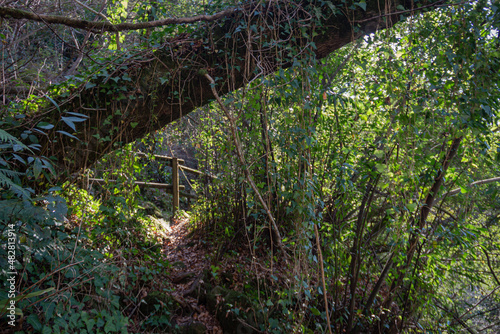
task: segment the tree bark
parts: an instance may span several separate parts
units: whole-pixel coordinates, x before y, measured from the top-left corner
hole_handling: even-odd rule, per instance
[[[208,74],[216,80],[216,89],[220,96],[239,89],[251,81],[292,65],[295,57],[305,54],[317,59],[321,59],[359,37],[391,26],[404,16],[414,14],[411,10],[395,12],[398,5],[411,8],[413,1],[397,0],[391,2],[391,7],[386,7],[387,0],[368,0],[366,9],[353,5],[349,7],[338,0],[331,2],[332,6],[321,7],[319,3],[309,1],[295,2],[276,1],[261,3],[252,2],[218,16],[213,22],[197,22],[198,27],[194,32],[182,34],[169,40],[159,49],[132,55],[117,52],[117,56],[100,67],[91,77],[89,81],[73,86],[40,104],[39,109],[18,126],[6,130],[14,134],[27,130],[40,132],[41,155],[52,158],[56,163],[60,180],[90,166],[105,154],[149,133],[156,131],[194,110],[214,100],[210,85],[203,75]],[[441,5],[442,1],[429,0],[421,2],[427,9]],[[53,129],[40,128],[40,122],[47,122],[54,125]],[[24,17],[11,15],[19,19]]]

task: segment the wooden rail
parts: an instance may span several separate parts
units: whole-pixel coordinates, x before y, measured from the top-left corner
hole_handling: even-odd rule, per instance
[[[136,156],[137,155],[141,157],[148,158],[151,156],[153,156],[158,159],[162,160],[166,160],[172,162],[173,159],[177,159],[177,160],[180,165],[184,165],[185,164],[185,160],[172,157],[168,156],[160,155],[151,154],[153,155],[148,155],[144,153],[140,152],[136,152]]]
[[[211,178],[217,178],[217,177],[189,167],[184,166],[185,160],[162,155],[152,155],[157,159],[168,161],[172,168],[172,184],[159,183],[138,181],[134,181],[135,184],[141,187],[147,187],[151,188],[162,189],[173,195],[173,211],[174,215],[179,208],[180,202],[180,197],[183,197],[191,199],[197,199],[197,196],[184,191],[186,186],[179,184],[179,170],[180,170],[199,175],[205,175]],[[101,184],[116,182],[116,180],[108,180],[93,178],[88,178],[87,180],[94,183]],[[148,155],[141,152],[136,152],[137,155],[144,158],[149,158],[151,155]]]
[[[172,157],[163,155],[147,155],[147,154],[140,152],[136,152],[137,155],[141,157],[147,158],[151,156],[153,156],[157,159],[164,160],[170,162],[171,167],[174,159],[177,159],[178,163],[178,168],[187,172],[190,172],[194,174],[201,175],[201,176],[205,175],[213,179],[217,179],[217,177],[208,173],[203,172],[196,169],[191,168],[184,165],[185,164],[185,160]]]
[[[147,187],[152,188],[163,189],[172,194],[173,186],[169,184],[160,183],[148,182],[138,181],[134,181],[134,185],[135,184],[142,187]],[[108,180],[93,178],[88,178],[89,182],[91,182],[99,184],[111,183],[118,182],[115,180]],[[179,185],[179,190],[184,190],[186,186],[182,185]]]

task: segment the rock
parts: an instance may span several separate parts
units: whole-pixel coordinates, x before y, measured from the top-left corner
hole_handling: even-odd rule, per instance
[[[199,322],[192,322],[191,324],[183,326],[181,326],[180,333],[181,334],[205,334],[207,331],[207,329],[203,323]]]

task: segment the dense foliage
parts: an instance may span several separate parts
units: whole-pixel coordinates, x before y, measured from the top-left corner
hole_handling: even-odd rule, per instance
[[[436,331],[470,328],[463,316],[475,327],[485,320],[474,320],[474,314],[487,314],[491,320],[498,311],[495,306],[469,313],[471,300],[487,295],[482,301],[493,305],[498,297],[494,266],[489,260],[497,258],[498,228],[491,223],[498,219],[498,185],[493,183],[479,187],[467,186],[478,180],[498,181],[500,153],[498,143],[498,65],[496,32],[477,24],[494,13],[467,6],[426,15],[341,51],[325,64],[297,65],[293,70],[283,71],[226,100],[238,116],[241,142],[259,188],[287,236],[285,241],[293,250],[297,278],[292,291],[306,294],[304,307],[314,315],[308,320],[324,326],[325,306],[302,289],[312,285],[310,293],[322,295],[321,277],[316,277],[318,263],[313,224],[319,225],[332,324],[335,332],[398,331],[408,328]],[[211,111],[206,128],[197,127],[213,168],[223,174],[222,184],[214,184],[215,199],[201,203],[209,208],[214,230],[223,226],[227,234],[248,232],[257,237],[265,227],[266,217],[244,179],[224,126],[214,132],[221,120]],[[220,203],[234,203],[230,208]]]
[[[94,56],[69,60],[63,48],[56,48],[46,28],[6,26],[2,33],[4,44],[19,42],[19,36],[9,40],[11,30],[25,29],[48,40],[42,42],[46,55],[37,53],[22,72],[17,65],[30,50],[19,46],[2,63],[9,82],[20,90],[13,95],[4,90],[4,107],[0,133],[0,218],[2,275],[7,277],[9,233],[15,232],[16,305],[17,329],[46,333],[75,331],[85,333],[183,331],[174,321],[187,307],[172,291],[167,272],[172,266],[161,253],[163,221],[172,215],[165,193],[140,190],[133,181],[170,182],[170,169],[154,159],[153,154],[176,153],[174,147],[196,152],[197,168],[217,177],[201,177],[185,184],[200,196],[191,208],[184,202],[181,207],[191,210],[191,226],[213,250],[205,284],[238,290],[240,304],[226,300],[228,314],[235,315],[248,331],[314,333],[461,333],[498,332],[499,300],[500,135],[498,118],[500,73],[499,32],[500,11],[496,2],[482,1],[451,5],[407,19],[393,28],[357,40],[323,60],[316,59],[312,40],[322,13],[318,13],[295,39],[299,49],[275,49],[287,68],[252,81],[173,124],[105,157],[81,175],[55,185],[51,157],[40,155],[39,138],[55,126],[45,121],[19,134],[15,130],[26,116],[43,107],[60,108],[56,95],[63,94],[79,83],[92,86],[98,76],[109,76],[109,60],[127,56],[127,49],[138,48],[137,56],[171,36],[185,36],[195,30],[197,24],[169,26],[149,31],[79,36],[60,27],[57,36],[95,45]],[[204,7],[213,12],[228,6],[221,2],[200,8],[190,1],[174,7],[162,0],[150,3],[114,1],[105,14],[112,21],[150,21],[172,16],[200,14]],[[264,274],[244,270],[242,284],[224,282],[221,264],[243,258],[256,267],[265,267]],[[78,139],[77,124],[88,122],[85,115],[66,111],[61,120],[74,131],[60,134]],[[71,68],[70,79],[50,88],[49,95],[36,94],[56,73],[62,75]],[[261,49],[272,48],[283,41],[266,35],[253,45],[257,60]],[[2,278],[0,293],[0,313],[7,313],[9,282]],[[58,54],[58,58],[36,73],[37,81],[30,75],[43,59]],[[103,178],[106,185],[89,187],[88,176]],[[138,150],[150,154],[150,164],[133,153]],[[241,65],[227,53],[227,69]],[[259,22],[245,28],[259,33]],[[365,1],[351,4],[365,9]],[[215,77],[214,88],[224,79]],[[119,79],[109,85],[121,87]]]

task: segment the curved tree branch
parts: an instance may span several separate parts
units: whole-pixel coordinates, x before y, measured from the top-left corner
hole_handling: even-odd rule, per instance
[[[41,15],[0,6],[0,17],[41,21],[48,24],[61,24],[97,32],[149,28],[169,24],[205,22],[192,33],[184,33],[168,40],[159,49],[136,52],[136,56],[125,52],[117,52],[97,70],[87,82],[76,82],[61,93],[43,101],[33,101],[39,109],[9,131],[28,131],[39,133],[40,155],[52,158],[57,164],[61,179],[90,166],[105,154],[163,127],[216,98],[209,83],[199,71],[204,71],[217,81],[217,95],[221,97],[279,69],[292,66],[298,55],[321,59],[363,35],[387,28],[401,19],[400,15],[380,17],[380,8],[385,8],[385,14],[394,13],[397,6],[411,7],[412,0],[393,0],[388,8],[385,0],[371,0],[366,2],[366,9],[355,7],[347,9],[343,0],[332,0],[328,6],[314,0],[278,0],[267,2],[247,2],[236,8],[230,8],[213,15],[202,15],[190,18],[170,19],[133,24],[129,23],[113,25],[108,22],[92,22],[58,16]],[[424,0],[423,5],[440,5],[443,0]],[[257,27],[258,34],[247,27]],[[352,21],[363,22],[354,26]]]
[[[161,20],[147,22],[133,23],[125,23],[115,24],[105,21],[95,22],[54,15],[49,15],[39,14],[19,9],[4,7],[0,7],[0,17],[4,18],[23,19],[50,24],[59,24],[71,27],[90,31],[94,33],[113,32],[136,30],[159,27],[171,24],[187,24],[199,22],[213,22],[239,10],[238,8],[230,8],[212,15],[199,15],[191,17],[181,18],[169,18]]]
[[[471,188],[471,187],[483,184],[493,183],[496,182],[500,182],[500,177],[496,177],[494,178],[493,178],[481,180],[476,181],[469,184],[467,186]],[[452,196],[458,194],[461,190],[461,188],[456,188],[443,195],[443,199],[444,198],[448,196]]]

